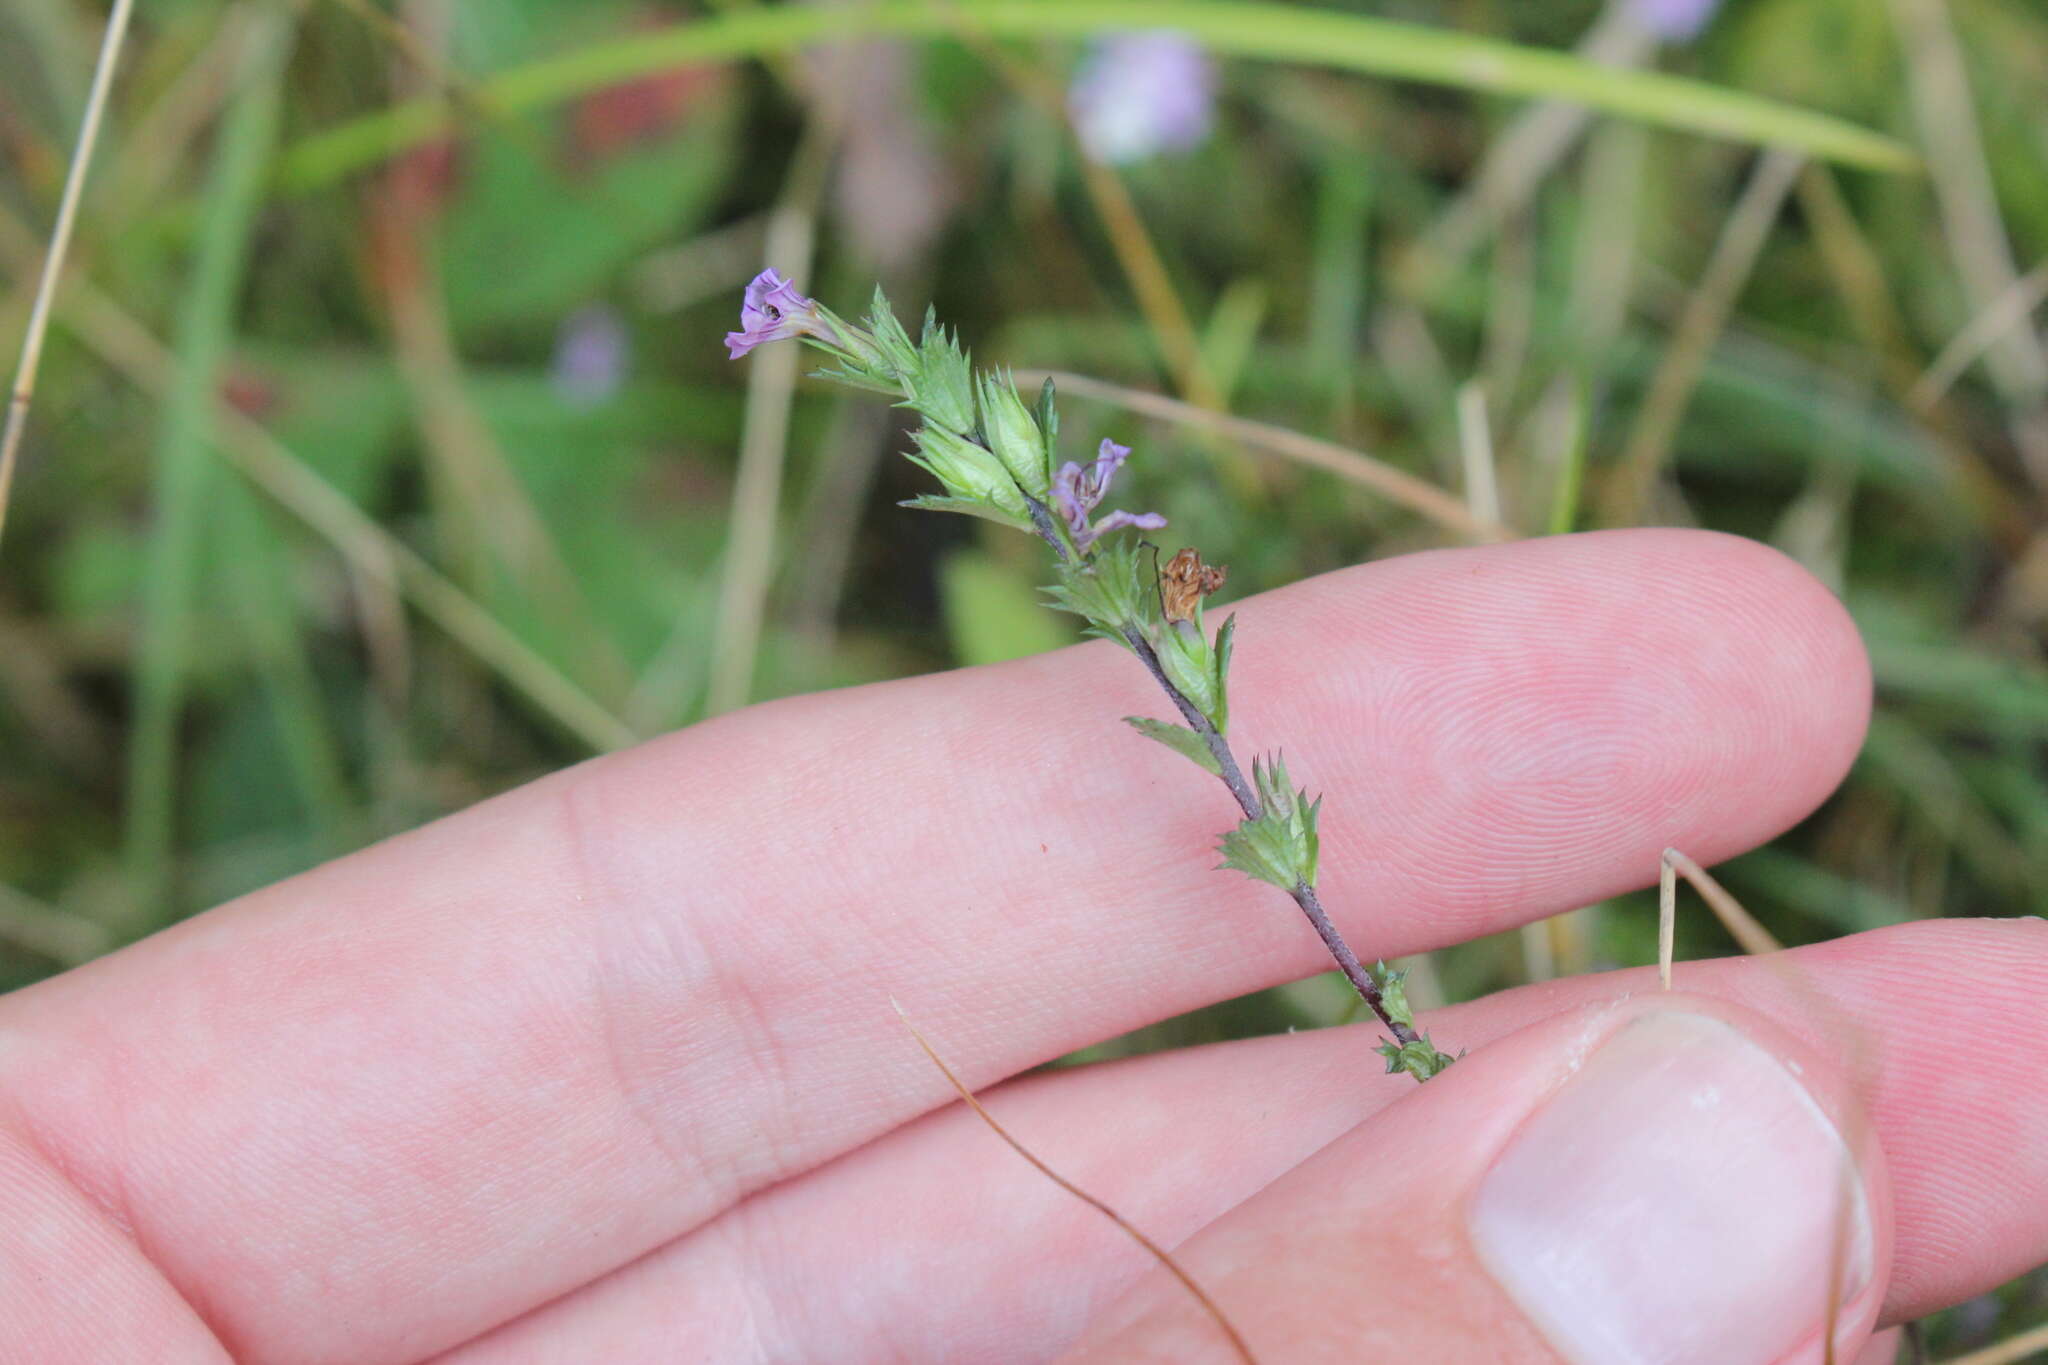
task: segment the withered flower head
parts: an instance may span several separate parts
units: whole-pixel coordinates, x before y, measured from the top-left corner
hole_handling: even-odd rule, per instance
[[[1217,592],[1225,583],[1228,570],[1224,566],[1203,564],[1197,549],[1185,547],[1178,551],[1161,571],[1160,588],[1164,617],[1169,622],[1191,620],[1202,599]]]

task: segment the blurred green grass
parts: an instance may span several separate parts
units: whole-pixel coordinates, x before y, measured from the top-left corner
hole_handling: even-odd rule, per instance
[[[1051,5],[995,5],[956,39],[797,53],[822,31],[878,26],[937,35],[933,10],[714,6],[710,15],[599,0],[400,7],[423,34],[413,50],[350,5],[178,0],[148,7],[122,75],[0,550],[0,984],[20,985],[205,906],[629,738],[699,719],[737,678],[754,699],[1012,656],[1060,643],[1064,626],[1031,606],[1035,559],[1000,537],[892,508],[917,485],[889,413],[722,357],[739,287],[771,250],[811,257],[813,293],[852,307],[878,277],[905,304],[931,298],[987,361],[1074,371],[1201,400],[1345,444],[1458,494],[1466,484],[1456,393],[1482,394],[1503,518],[1521,534],[1645,520],[1720,527],[1781,546],[1842,592],[1872,645],[1880,699],[1869,746],[1842,791],[1793,834],[1722,869],[1728,886],[1793,943],[1919,916],[2038,913],[2048,881],[2048,540],[2048,362],[2030,305],[1936,393],[1922,380],[1973,320],[2030,297],[2021,274],[2048,257],[2048,12],[2023,0],[1732,0],[1691,45],[1632,41],[1596,3],[1463,0],[1293,6],[1299,25],[1226,4]],[[1234,596],[1456,536],[1331,473],[1079,397],[1064,405],[1068,440],[1142,436],[1139,497],[1230,569]],[[1224,53],[1215,132],[1199,149],[1124,167],[1112,186],[1085,175],[1056,103],[1087,17],[1174,14]],[[0,335],[19,336],[102,14],[73,0],[17,0],[0,18]],[[1457,999],[1552,971],[1646,962],[1655,952],[1648,902],[1634,898],[1434,957],[1435,988]],[[1125,1049],[1331,1021],[1344,998],[1314,981],[1160,1026]],[[1936,1350],[1966,1349],[2042,1317],[2048,1285],[2027,1281],[1932,1325]],[[624,329],[616,371],[578,382],[563,358],[590,309]],[[1496,91],[1573,92],[1605,111],[1587,118]],[[1732,950],[1709,918],[1681,922],[1682,953]],[[1843,156],[1853,165],[1760,156],[1756,136]],[[769,566],[758,586],[724,582],[736,550]],[[1149,255],[1163,268],[1166,305],[1135,275]],[[1193,369],[1175,357],[1174,312],[1193,334]]]

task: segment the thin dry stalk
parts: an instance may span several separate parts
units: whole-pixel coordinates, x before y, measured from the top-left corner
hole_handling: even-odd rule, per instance
[[[1502,525],[1479,518],[1457,497],[1423,480],[1357,451],[1286,428],[1237,416],[1216,413],[1170,397],[1067,372],[1019,369],[1015,378],[1028,388],[1051,378],[1060,392],[1112,403],[1142,415],[1193,428],[1212,430],[1239,440],[1251,447],[1336,474],[1368,489],[1471,542],[1494,542],[1515,539],[1514,533]]]
[[[1783,945],[1742,907],[1738,901],[1695,861],[1675,848],[1664,849],[1660,870],[1659,967],[1660,987],[1670,990],[1675,931],[1676,881],[1680,875],[1692,884],[1745,953],[1756,955],[1778,952]]]
[[[706,699],[706,714],[716,714],[745,704],[750,698],[773,575],[776,525],[787,453],[787,435],[800,358],[798,347],[781,345],[753,359],[748,377],[738,473],[732,497]],[[781,202],[771,215],[766,236],[767,259],[784,267],[788,278],[801,288],[810,273],[818,208],[837,136],[827,118],[816,117],[798,148]]]
[[[1881,257],[1856,219],[1830,169],[1813,163],[1801,175],[1798,190],[1802,212],[1812,230],[1822,262],[1857,332],[1882,362],[1886,383],[1893,392],[1906,395],[1905,403],[1922,425],[1923,434],[1978,516],[2006,549],[2016,552],[2030,533],[1999,476],[1976,450],[1969,434],[1938,392],[1919,394],[1923,376]]]
[[[4,532],[13,479],[57,287],[70,244],[82,191],[132,12],[134,0],[116,0],[108,21],[86,109],[61,198],[11,393],[4,429],[0,429],[0,534]]]
[[[2044,260],[2013,282],[2001,295],[1972,318],[1940,352],[1908,394],[1908,403],[1917,408],[1930,407],[1941,399],[1966,370],[2015,329],[2025,325],[2033,312],[2048,300],[2048,260]]]
[[[1484,524],[1502,524],[1502,512],[1495,454],[1485,391],[1478,382],[1469,382],[1459,389],[1457,403],[1462,463],[1467,503],[1475,519]]]
[[[1099,1212],[1150,1255],[1187,1290],[1227,1338],[1239,1359],[1247,1365],[1258,1365],[1251,1349],[1217,1304],[1171,1256],[1107,1204],[1057,1173],[996,1121],[933,1048],[892,995],[890,1002],[907,1030],[969,1108],[1006,1144],[1057,1187]]]
[[[1637,522],[1646,511],[1683,416],[1738,297],[1747,282],[1772,225],[1797,180],[1804,159],[1799,153],[1775,148],[1761,156],[1726,223],[1697,287],[1688,298],[1669,348],[1655,375],[1633,428],[1608,499],[1610,519],[1623,524]]]
[[[1893,11],[1904,55],[1909,89],[1951,258],[1971,309],[1980,313],[1993,307],[2021,282],[2001,217],[1990,168],[1986,158],[1963,53],[1944,0],[1893,0]],[[2048,348],[2027,328],[2003,330],[1983,353],[1987,368],[2000,395],[2016,408],[2008,425],[2028,473],[2038,489],[2048,490],[2048,423],[2042,411],[2048,400]]]
[[[1943,0],[1894,0],[1893,7],[1905,55],[1909,90],[1928,156],[1926,160],[1955,268],[1975,310],[1989,309],[2020,281],[2000,215],[1989,165],[1986,160],[1962,51]],[[2029,334],[2007,333],[1985,357],[1999,388],[2014,397],[2035,398],[2048,391],[2048,356],[2038,339]]]

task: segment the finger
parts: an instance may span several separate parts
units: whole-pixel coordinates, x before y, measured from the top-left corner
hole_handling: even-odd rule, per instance
[[[978,1084],[1150,1019],[1315,969],[1321,951],[1285,901],[1205,870],[1228,799],[1110,718],[1153,707],[1142,672],[1113,648],[1092,646],[1018,664],[765,706],[566,773],[278,887],[0,1005],[6,1102],[86,1189],[115,1203],[166,1272],[238,1350],[280,1360],[407,1358],[456,1341],[664,1243],[751,1191],[801,1171],[944,1100],[944,1087],[901,1042],[884,994],[892,985]],[[1781,556],[1726,536],[1641,531],[1410,557],[1330,577],[1244,605],[1235,705],[1248,751],[1285,738],[1300,776],[1340,794],[1325,818],[1325,899],[1365,954],[1395,954],[1591,900],[1640,881],[1668,841],[1709,860],[1763,839],[1804,814],[1838,780],[1862,732],[1869,677],[1852,628],[1833,599]]]
[[[1597,1365],[1708,1361],[1721,1365],[1815,1365],[1857,1352],[1874,1325],[1890,1260],[1890,1199],[1882,1151],[1838,1067],[1747,1012],[1701,997],[1657,995],[1573,1011],[1497,1041],[1339,1138],[1182,1246],[1175,1256],[1266,1361],[1426,1360],[1440,1362],[1552,1361]],[[1074,1362],[1229,1360],[1180,1285],[1153,1275],[1089,1333]]]
[[[747,1202],[681,1241],[456,1353],[460,1365],[584,1361],[600,1342],[613,1358],[637,1359],[682,1345],[706,1359],[900,1356],[917,1360],[1047,1360],[1152,1264],[1130,1241],[1019,1161],[957,1105]],[[1921,921],[1772,957],[1680,964],[1683,987],[1768,1017],[1810,1049],[1853,1062],[1862,1101],[1888,1154],[1894,1186],[1895,1249],[1885,1321],[1908,1321],[1982,1293],[2048,1260],[2048,1095],[2034,1078],[2048,1045],[2048,925],[2024,921]],[[983,1096],[994,1114],[1041,1157],[1165,1245],[1176,1245],[1414,1087],[1407,1078],[1379,1076],[1372,1028],[1363,1025],[1162,1054],[1013,1081]],[[1559,1012],[1655,991],[1655,971],[1641,969],[1548,983],[1429,1013],[1424,1020],[1441,1046],[1478,1048]]]

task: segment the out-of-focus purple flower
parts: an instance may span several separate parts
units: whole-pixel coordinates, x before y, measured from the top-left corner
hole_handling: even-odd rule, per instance
[[[596,406],[614,396],[625,380],[630,354],[630,339],[624,321],[613,308],[595,304],[572,313],[558,328],[550,374],[554,389],[565,402],[578,407]]]
[[[1206,139],[1212,124],[1216,68],[1206,52],[1192,39],[1173,31],[1149,31],[1114,36],[1096,45],[1083,61],[1069,89],[1069,110],[1085,151],[1097,160],[1114,164],[1132,163],[1160,153],[1190,149]]]
[[[1127,527],[1151,530],[1165,528],[1167,519],[1156,513],[1135,514],[1117,510],[1091,524],[1089,518],[1106,496],[1114,474],[1131,453],[1129,448],[1104,438],[1093,466],[1087,469],[1075,462],[1067,462],[1055,473],[1052,490],[1057,509],[1066,522],[1078,549],[1085,554],[1096,539],[1111,531]]]
[[[1632,0],[1632,6],[1638,19],[1664,41],[1674,43],[1689,43],[1702,31],[1720,6],[1721,0]]]
[[[744,293],[740,331],[725,335],[730,358],[738,359],[760,344],[805,335],[815,336],[833,345],[843,344],[836,331],[822,315],[816,302],[800,293],[772,268],[763,271],[749,283]]]

